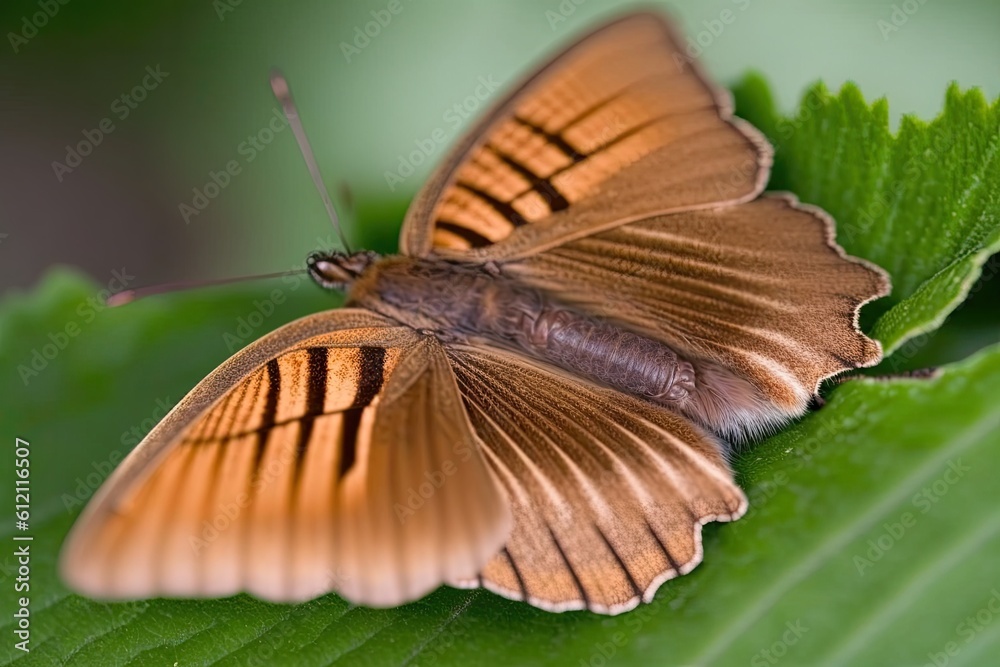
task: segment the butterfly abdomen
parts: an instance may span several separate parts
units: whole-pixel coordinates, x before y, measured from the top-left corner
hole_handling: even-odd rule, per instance
[[[352,291],[351,299],[418,329],[432,331],[444,340],[487,337],[507,347],[514,346],[532,356],[625,392],[663,404],[676,405],[684,403],[695,391],[695,371],[693,366],[665,344],[625,329],[613,323],[580,313],[548,293],[486,270],[439,261],[392,258],[380,262]]]
[[[530,326],[536,341],[544,346],[544,355],[559,365],[597,379],[613,387],[662,403],[678,403],[685,400],[694,390],[695,374],[693,366],[665,345],[623,329],[613,324],[593,320],[569,310],[557,308],[544,309]]]

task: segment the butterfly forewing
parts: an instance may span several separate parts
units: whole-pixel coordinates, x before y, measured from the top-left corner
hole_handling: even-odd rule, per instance
[[[710,85],[682,53],[668,25],[654,14],[637,14],[612,24],[575,44],[517,90],[462,141],[410,207],[401,238],[402,252],[421,256],[433,251],[446,256],[498,259],[510,257],[648,214],[710,206],[752,198],[764,187],[770,159],[770,148],[755,129],[732,119],[727,96]]]
[[[701,559],[701,525],[707,522],[736,520],[746,510],[746,502],[722,457],[719,443],[681,416],[499,349],[481,346],[450,346],[449,353],[471,418],[491,464],[506,489],[516,525],[503,550],[487,564],[481,576],[486,586],[502,594],[554,611],[586,608],[599,613],[618,613],[650,598],[662,581],[689,572]]]
[[[74,531],[63,558],[64,573],[73,586],[96,597],[217,596],[245,590],[271,600],[306,600],[334,589],[361,603],[394,605],[429,592],[447,577],[471,577],[502,543],[510,524],[504,497],[488,472],[461,405],[454,379],[438,342],[363,311],[346,310],[312,316],[275,332],[223,365],[188,397],[143,445],[142,456],[114,477]],[[378,325],[353,328],[359,322]]]

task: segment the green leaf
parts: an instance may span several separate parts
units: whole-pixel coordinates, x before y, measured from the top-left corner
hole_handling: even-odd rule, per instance
[[[777,115],[766,83],[759,76],[750,76],[734,89],[739,113],[763,130],[776,147],[775,169],[768,189],[793,191],[804,201],[822,206],[838,221],[838,241],[851,254],[869,259],[889,271],[893,281],[893,294],[872,307],[880,316],[871,331],[891,353],[908,339],[936,329],[964,299],[990,256],[1000,250],[1000,99],[989,105],[979,90],[962,92],[954,85],[947,91],[944,112],[930,124],[906,115],[895,137],[889,130],[887,101],[880,100],[869,107],[855,86],[848,84],[834,97],[819,83],[805,95],[798,113],[789,119]]]
[[[298,278],[267,287],[216,290],[152,299],[114,310],[100,308],[96,286],[66,271],[56,271],[34,293],[8,295],[0,305],[0,361],[9,372],[1,381],[0,433],[30,441],[32,517],[30,592],[17,592],[18,565],[11,545],[0,553],[0,602],[13,611],[20,596],[31,595],[31,653],[14,648],[12,611],[1,618],[0,664],[140,665],[519,664],[557,665],[748,664],[926,664],[943,654],[951,664],[983,664],[1000,649],[1000,583],[995,564],[1000,532],[994,477],[1000,463],[1000,345],[984,349],[931,380],[855,381],[836,387],[826,407],[741,454],[735,467],[752,503],[750,513],[736,524],[705,527],[705,562],[691,574],[665,584],[651,604],[612,619],[583,612],[551,614],[483,592],[445,589],[399,609],[373,610],[351,606],[333,594],[299,606],[273,605],[244,596],[214,601],[153,600],[108,605],[71,595],[59,582],[55,569],[59,545],[84,501],[164,410],[240,345],[302,315],[338,304]],[[944,241],[916,236],[903,225],[859,227],[848,214],[873,195],[864,174],[895,173],[903,134],[924,132],[911,120],[894,140],[884,127],[884,103],[869,109],[849,87],[835,99],[817,90],[815,118],[796,124],[787,144],[778,136],[775,181],[834,211],[841,223],[841,241],[856,253],[890,266],[898,292],[874,325],[890,346],[946,317],[978,270],[978,254],[988,252],[998,229],[987,205],[995,186],[995,159],[967,200],[981,207],[978,215],[941,217],[924,197],[911,204],[906,186],[897,206],[916,227],[939,230]],[[932,124],[964,147],[996,145],[986,119],[997,110],[953,89],[945,116]],[[941,343],[920,350],[934,364],[943,350],[968,350],[999,329],[994,299],[964,312],[947,326]],[[923,176],[941,201],[973,184],[973,170],[951,158],[929,165]],[[782,127],[759,80],[741,86],[740,109],[770,133]],[[0,456],[0,479],[14,479],[13,455]],[[875,149],[867,159],[857,147],[859,140]],[[16,530],[8,523],[3,532],[8,546]],[[980,294],[995,295],[996,281]]]

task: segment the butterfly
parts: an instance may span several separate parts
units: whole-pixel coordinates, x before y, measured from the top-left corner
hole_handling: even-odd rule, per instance
[[[566,49],[493,108],[456,146],[413,201],[403,223],[398,256],[330,251],[309,257],[309,271],[322,286],[346,292],[345,307],[308,316],[270,333],[233,356],[196,386],[114,472],[77,521],[62,551],[61,572],[71,588],[97,598],[226,596],[242,591],[273,601],[304,601],[333,590],[354,603],[388,607],[416,599],[444,584],[487,589],[550,611],[582,609],[613,615],[650,600],[664,581],[690,572],[702,559],[701,525],[738,519],[748,507],[729,465],[734,446],[801,415],[825,378],[881,360],[881,346],[858,330],[858,309],[890,289],[885,272],[839,248],[830,216],[785,194],[764,194],[773,151],[759,131],[733,116],[729,99],[685,56],[671,26],[658,15],[638,12],[608,23]]]

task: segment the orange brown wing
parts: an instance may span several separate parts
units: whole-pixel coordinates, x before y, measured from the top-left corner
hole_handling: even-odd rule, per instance
[[[662,582],[690,572],[702,559],[701,526],[710,521],[735,521],[746,511],[746,499],[731,477],[721,444],[687,419],[655,405],[590,383],[554,368],[484,344],[448,346],[448,351],[471,419],[489,463],[507,491],[516,524],[503,550],[488,562],[478,579],[453,580],[457,586],[482,585],[505,596],[552,611],[585,609],[614,615],[651,599]]]
[[[833,221],[822,210],[800,204],[788,194],[766,196],[741,205],[652,217],[568,243],[503,266],[504,273],[525,284],[559,295],[560,299],[588,315],[609,320],[666,344],[696,365],[696,390],[682,409],[705,426],[728,437],[760,436],[776,425],[802,413],[823,380],[844,370],[874,365],[881,359],[881,345],[859,331],[857,317],[862,305],[889,292],[888,276],[879,268],[847,255],[835,242]]]
[[[652,214],[701,208],[751,199],[764,188],[770,164],[771,147],[755,129],[732,118],[728,95],[709,84],[682,51],[668,24],[656,14],[640,13],[613,22],[576,43],[514,91],[463,139],[413,202],[404,223],[400,246],[405,254],[421,256],[433,253],[465,260],[508,259]]]
[[[461,403],[455,381],[440,343],[365,310],[344,309],[310,316],[279,329],[237,354],[199,384],[123,463],[89,505],[69,536],[60,560],[64,579],[76,590],[97,598],[224,596],[243,591],[277,602],[307,600],[333,590],[356,602],[377,606],[395,605],[420,597],[453,576],[471,576],[500,548],[511,527],[506,500],[487,469]]]

